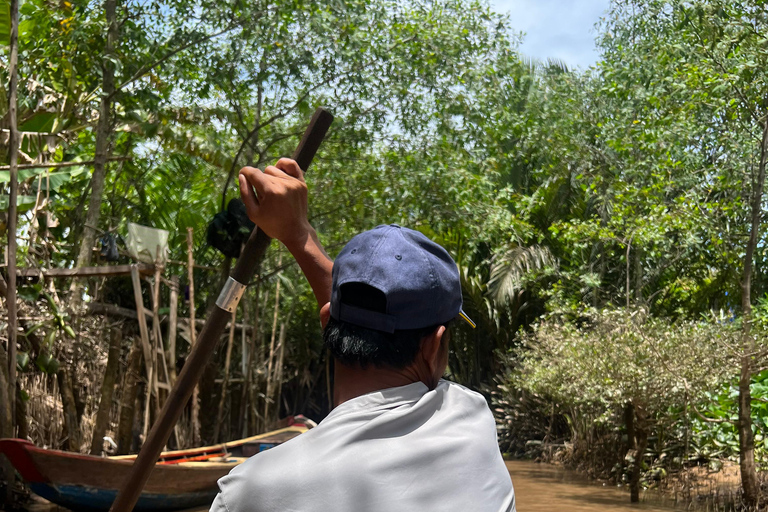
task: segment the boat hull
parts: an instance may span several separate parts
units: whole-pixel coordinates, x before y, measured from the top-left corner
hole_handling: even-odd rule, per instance
[[[108,511],[119,490],[131,471],[136,456],[100,457],[40,448],[27,441],[18,439],[0,439],[0,453],[5,454],[34,493],[58,505],[77,511]],[[210,504],[218,491],[217,481],[250,456],[295,437],[308,429],[306,425],[293,425],[286,428],[245,439],[207,447],[163,453],[153,469],[134,511],[173,511]]]
[[[85,512],[97,512],[108,511],[117,495],[117,490],[97,488],[75,485],[59,485],[39,483],[31,483],[30,488],[34,493],[55,504],[73,510]],[[193,492],[178,494],[142,493],[133,510],[142,512],[159,511],[176,511],[211,504],[218,490],[212,489],[207,491]]]

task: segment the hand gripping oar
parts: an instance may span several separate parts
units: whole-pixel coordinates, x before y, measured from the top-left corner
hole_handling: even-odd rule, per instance
[[[180,373],[158,418],[132,467],[131,472],[117,496],[110,510],[112,512],[130,512],[135,505],[166,442],[184,407],[201,377],[206,364],[218,342],[228,320],[230,320],[245,289],[262,259],[271,239],[257,227],[253,230],[231,275],[224,286],[216,302],[216,306],[206,322]],[[293,156],[302,170],[306,171],[309,166],[333,119],[333,115],[319,107],[314,114]]]

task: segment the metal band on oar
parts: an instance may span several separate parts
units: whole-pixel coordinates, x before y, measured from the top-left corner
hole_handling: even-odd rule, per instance
[[[246,285],[250,281],[263,258],[271,239],[257,227],[252,232],[243,250],[231,275],[228,279],[216,302],[216,306],[208,318],[173,387],[156,423],[152,428],[133,465],[130,473],[109,511],[113,512],[128,512],[133,509],[150,474],[159,456],[193,391],[201,377],[206,364],[217,344],[227,322],[230,318],[244,292]],[[306,171],[313,159],[333,120],[333,115],[319,107],[314,114],[293,156],[301,169]]]

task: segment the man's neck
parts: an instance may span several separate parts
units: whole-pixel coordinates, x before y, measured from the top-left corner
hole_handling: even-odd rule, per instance
[[[348,366],[335,361],[334,380],[334,407],[359,396],[384,389],[403,386],[422,381],[415,370],[411,366],[399,370],[388,368],[377,368],[373,366],[369,366],[364,369],[358,365]]]

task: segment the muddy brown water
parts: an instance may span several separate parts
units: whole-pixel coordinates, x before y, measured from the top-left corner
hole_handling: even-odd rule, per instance
[[[526,461],[507,461],[506,463],[512,477],[516,498],[516,507],[519,512],[553,512],[557,511],[580,512],[635,512],[639,511],[652,512],[668,512],[677,510],[673,501],[650,490],[641,494],[641,503],[631,505],[628,489],[624,487],[618,487],[593,481],[578,473],[557,466]],[[694,508],[683,507],[688,511]]]
[[[519,512],[553,512],[557,511],[580,512],[669,512],[675,509],[671,503],[651,492],[645,493],[640,504],[629,504],[629,495],[626,489],[594,482],[575,472],[556,466],[525,461],[507,461],[507,466],[512,477]],[[39,498],[28,510],[36,512],[66,512],[66,509],[52,505]],[[207,506],[186,512],[199,512],[208,511]]]

